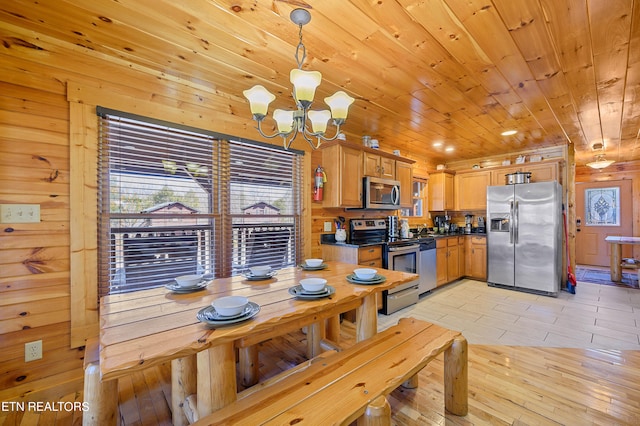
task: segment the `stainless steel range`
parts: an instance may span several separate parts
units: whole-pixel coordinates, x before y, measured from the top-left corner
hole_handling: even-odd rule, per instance
[[[395,235],[393,223],[389,226],[389,219],[356,219],[350,221],[350,240],[352,244],[383,244],[383,268],[417,274],[420,267],[420,242],[417,238],[403,239],[388,236],[391,229],[391,235]],[[420,292],[419,279],[402,285],[390,290],[383,292],[383,303],[382,312],[387,315],[418,302]]]

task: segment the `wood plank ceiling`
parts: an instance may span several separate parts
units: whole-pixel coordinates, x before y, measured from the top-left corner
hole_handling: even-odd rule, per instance
[[[322,71],[323,77],[314,106],[319,109],[322,99],[340,88],[356,98],[344,129],[351,141],[365,134],[379,138],[383,146],[428,157],[434,163],[468,159],[544,147],[574,144],[578,165],[593,160],[592,144],[604,141],[607,158],[619,161],[639,159],[640,99],[640,0],[183,0],[48,0],[39,2],[11,0],[0,6],[2,20],[75,45],[143,70],[205,88],[227,98],[232,113],[252,120],[241,91],[259,82],[278,96],[272,108],[291,108],[289,71],[296,66],[294,57],[299,28],[289,20],[289,13],[298,6],[310,9],[313,20],[302,29],[307,53],[304,69]],[[517,129],[516,136],[500,136],[502,130]]]

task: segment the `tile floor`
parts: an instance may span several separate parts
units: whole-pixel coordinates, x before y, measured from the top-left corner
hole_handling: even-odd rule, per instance
[[[423,295],[418,304],[389,315],[378,314],[379,329],[383,329],[397,322],[398,318],[411,316],[463,332],[469,343],[476,344],[582,348],[619,349],[640,349],[640,290],[636,289],[580,282],[576,285],[576,295],[562,291],[557,298],[498,288],[490,287],[484,282],[465,279]]]

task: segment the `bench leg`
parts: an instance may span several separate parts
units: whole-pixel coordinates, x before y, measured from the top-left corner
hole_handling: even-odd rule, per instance
[[[84,399],[88,404],[88,410],[83,413],[82,418],[82,425],[87,426],[117,425],[118,397],[118,391],[117,380],[113,380],[101,381],[101,376],[98,362],[87,364],[84,374]]]
[[[215,346],[197,353],[197,407],[199,418],[202,418],[223,407],[237,400],[235,353],[233,341]]]
[[[259,375],[259,354],[257,345],[251,345],[251,346],[239,348],[239,364],[240,372],[242,375],[242,386],[250,387],[258,383]]]
[[[465,416],[468,411],[468,363],[467,340],[462,336],[458,336],[454,340],[452,345],[444,352],[444,371],[445,403],[445,409],[451,413],[460,416]]]
[[[196,355],[192,355],[186,357],[175,359],[171,361],[171,388],[172,410],[172,424],[175,426],[187,426],[190,422],[185,415],[183,407],[184,402],[187,396],[197,393],[197,368]]]
[[[416,374],[404,382],[400,385],[404,388],[410,389],[414,389],[418,387],[419,383],[418,374]]]
[[[370,403],[367,407],[364,414],[357,420],[357,426],[391,426],[391,408],[386,396],[381,395]]]

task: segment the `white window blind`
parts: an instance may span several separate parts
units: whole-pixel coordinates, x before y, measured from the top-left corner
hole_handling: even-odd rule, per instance
[[[211,132],[165,123],[99,108],[99,143],[100,202],[99,223],[100,295],[155,287],[172,283],[175,276],[198,273],[210,277],[227,276],[240,273],[251,264],[269,264],[276,268],[295,264],[301,249],[301,159],[298,152],[287,151],[256,143],[229,141]]]

